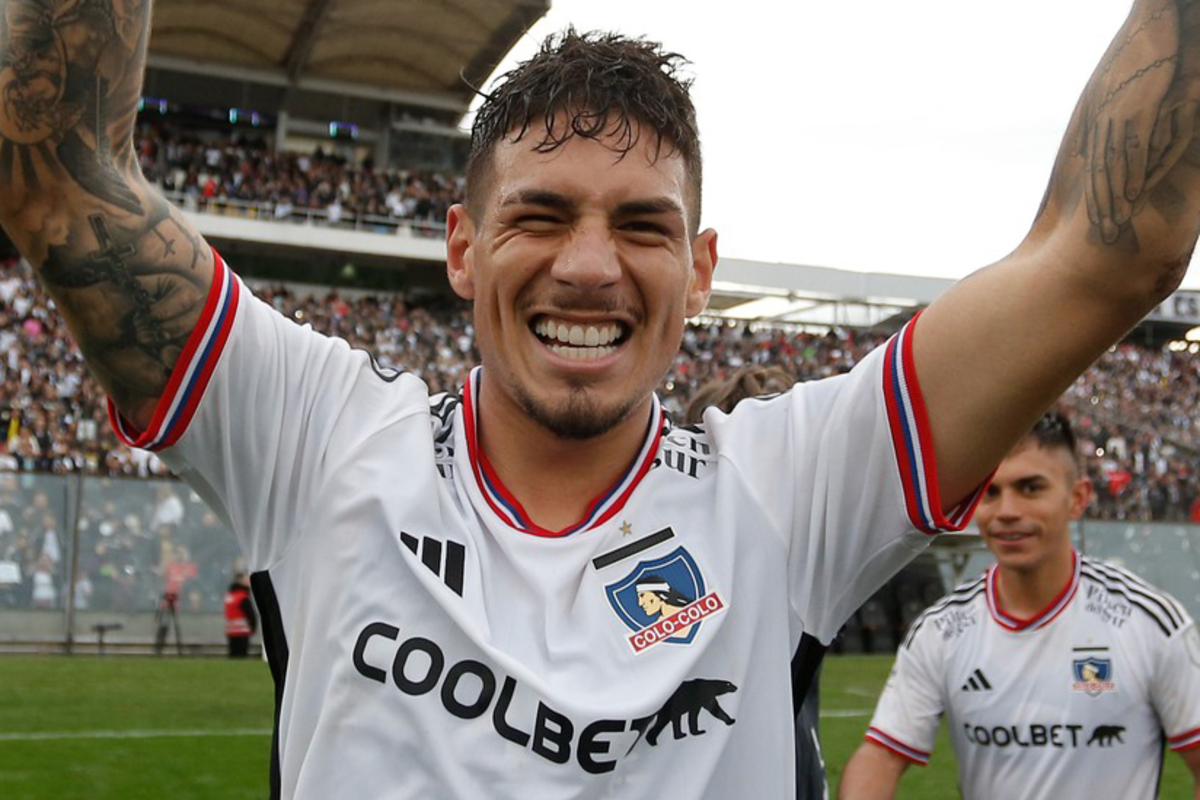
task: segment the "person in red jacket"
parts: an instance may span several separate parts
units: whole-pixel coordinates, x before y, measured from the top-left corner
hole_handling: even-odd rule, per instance
[[[257,616],[250,596],[249,581],[246,573],[237,573],[224,598],[225,628],[228,645],[228,654],[230,658],[241,658],[248,656],[250,639],[257,627]]]

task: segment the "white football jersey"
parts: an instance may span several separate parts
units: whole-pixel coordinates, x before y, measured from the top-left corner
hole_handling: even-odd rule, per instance
[[[116,430],[137,446],[164,448],[163,457],[236,530],[247,555],[278,693],[272,795],[299,798],[623,798],[784,800],[795,793],[790,659],[805,632],[827,644],[858,605],[927,544],[926,532],[962,526],[974,499],[947,517],[940,513],[927,427],[912,373],[910,329],[844,376],[801,386],[777,398],[744,402],[729,416],[710,411],[702,428],[675,428],[654,401],[643,444],[624,474],[566,531],[546,531],[534,524],[475,445],[475,402],[487,374],[476,369],[462,395],[430,395],[418,377],[379,369],[366,354],[292,323],[255,299],[220,262],[208,308],[147,431],[136,431],[114,414]]]
[[[928,763],[941,716],[945,714],[959,769],[959,787],[966,800],[1067,800],[1148,800],[1156,796],[1165,744],[1176,751],[1200,746],[1200,635],[1182,605],[1122,568],[1076,554],[1073,579],[1050,605],[1033,619],[1016,619],[999,606],[995,588],[995,566],[930,607],[913,624],[901,648],[866,737],[920,766]]]

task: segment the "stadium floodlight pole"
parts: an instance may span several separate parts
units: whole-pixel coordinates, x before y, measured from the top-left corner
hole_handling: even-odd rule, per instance
[[[67,518],[67,525],[69,533],[66,604],[64,616],[65,622],[65,651],[70,655],[74,648],[76,613],[76,600],[78,589],[78,575],[80,568],[80,534],[84,485],[84,473],[81,464],[79,469],[68,475],[65,483],[67,503],[70,513]]]

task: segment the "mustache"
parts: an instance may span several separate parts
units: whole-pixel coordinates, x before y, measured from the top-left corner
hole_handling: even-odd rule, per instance
[[[536,298],[523,298],[518,305],[518,311],[524,314],[535,306],[544,311],[549,310],[606,316],[618,316],[628,318],[637,323],[644,322],[645,313],[642,307],[633,305],[623,298],[603,292],[560,289],[547,296]]]

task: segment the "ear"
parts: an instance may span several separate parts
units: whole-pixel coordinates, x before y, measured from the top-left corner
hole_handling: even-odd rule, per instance
[[[465,206],[461,204],[455,204],[448,210],[446,239],[447,253],[447,275],[452,288],[462,299],[473,300],[475,295],[473,255],[472,249],[475,235],[474,224]]]
[[[1077,479],[1072,489],[1070,515],[1070,519],[1075,520],[1081,518],[1090,502],[1093,492],[1093,486],[1091,481],[1087,477],[1082,477]]]
[[[718,259],[717,248],[717,232],[710,228],[697,235],[692,242],[692,279],[689,287],[685,313],[690,317],[700,314],[706,307],[711,293],[713,276]]]

